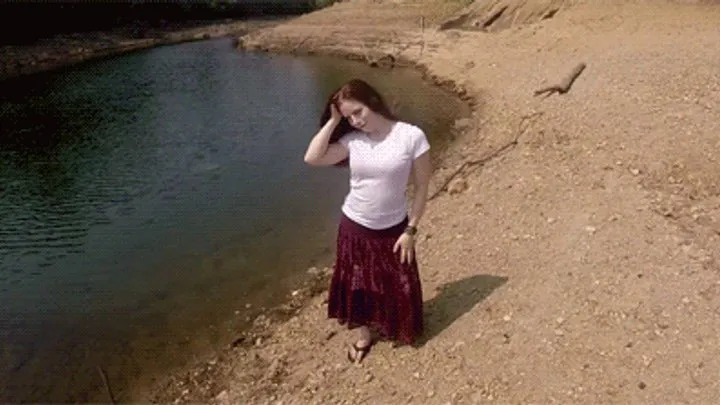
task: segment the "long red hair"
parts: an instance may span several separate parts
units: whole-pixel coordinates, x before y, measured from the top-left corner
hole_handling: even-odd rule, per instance
[[[359,102],[365,105],[372,111],[382,116],[387,119],[395,121],[398,120],[397,116],[392,112],[379,92],[368,83],[360,79],[352,79],[336,90],[332,92],[326,103],[325,107],[320,119],[320,127],[324,126],[331,116],[331,111],[330,107],[333,103],[337,109],[341,100],[351,100]],[[345,117],[342,117],[340,122],[335,128],[330,138],[329,143],[335,143],[346,134],[356,130]],[[346,159],[336,164],[338,166],[348,166],[348,160]]]

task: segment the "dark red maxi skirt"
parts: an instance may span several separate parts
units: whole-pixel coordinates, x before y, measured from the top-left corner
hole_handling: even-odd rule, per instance
[[[329,292],[328,317],[337,319],[340,324],[347,324],[350,329],[360,326],[370,327],[383,338],[408,344],[412,344],[423,331],[423,305],[421,285],[417,262],[400,264],[400,252],[393,253],[393,246],[408,224],[407,218],[399,224],[383,230],[373,230],[356,223],[342,214],[338,231],[336,259]]]

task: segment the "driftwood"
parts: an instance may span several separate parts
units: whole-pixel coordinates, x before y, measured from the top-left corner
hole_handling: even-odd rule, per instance
[[[504,154],[517,145],[521,136],[525,133],[528,127],[525,123],[530,120],[534,119],[545,113],[542,112],[537,112],[520,117],[521,118],[518,129],[513,139],[496,150],[489,154],[480,158],[463,162],[443,183],[428,199],[428,201],[435,198],[447,189],[448,185],[459,175],[468,168],[479,166],[483,166],[488,162]]]
[[[364,53],[364,58],[367,64],[371,67],[376,67],[385,66],[393,68],[397,65],[401,54],[414,44],[411,41],[403,45],[398,45],[398,36],[397,32],[393,31],[391,33],[390,43],[392,46],[392,52],[388,53],[386,52],[375,57],[371,56],[371,49],[367,42],[363,40],[362,45]],[[375,45],[375,49],[379,49],[383,44],[383,40],[376,40]]]
[[[108,379],[103,369],[99,366],[98,365],[97,369],[102,379],[104,387],[105,387],[106,393],[108,396],[110,403],[114,405],[116,402],[113,395],[111,388],[109,384]]]
[[[295,54],[301,46],[303,46],[305,42],[309,40],[310,38],[311,37],[307,36],[305,37],[293,46],[293,47],[290,51],[291,54]]]
[[[546,92],[548,97],[553,93],[564,94],[568,92],[577,78],[583,71],[586,67],[586,64],[581,62],[577,65],[563,81],[558,84],[539,89],[534,92],[535,97]]]

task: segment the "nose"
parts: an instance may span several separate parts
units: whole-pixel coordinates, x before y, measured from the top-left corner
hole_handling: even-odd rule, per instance
[[[356,126],[360,124],[360,120],[354,116],[350,116],[350,121],[351,125]]]

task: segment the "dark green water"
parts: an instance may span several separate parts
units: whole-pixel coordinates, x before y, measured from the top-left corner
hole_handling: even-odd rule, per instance
[[[164,47],[89,64],[74,69],[0,83],[0,402],[78,402],[107,400],[97,368],[105,369],[118,399],[124,399],[129,387],[154,373],[179,367],[211,350],[227,345],[244,325],[247,302],[255,307],[276,305],[305,276],[308,265],[327,262],[333,250],[336,222],[347,185],[346,169],[307,167],[301,160],[329,91],[352,77],[363,77],[383,91],[391,102],[398,101],[400,117],[424,127],[436,149],[441,148],[450,126],[464,108],[451,96],[421,81],[416,72],[375,70],[355,63],[323,58],[300,58],[236,52],[225,39]]]

